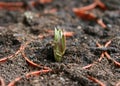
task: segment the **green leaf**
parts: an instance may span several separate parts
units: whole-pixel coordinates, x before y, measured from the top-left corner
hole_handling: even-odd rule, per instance
[[[63,30],[58,28],[55,28],[54,39],[54,56],[56,61],[61,61],[62,59],[63,54],[64,55],[66,47],[66,38],[63,33]]]

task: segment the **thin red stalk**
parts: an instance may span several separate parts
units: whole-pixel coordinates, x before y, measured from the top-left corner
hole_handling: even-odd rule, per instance
[[[102,47],[102,45],[100,45],[97,41],[96,44],[98,47]]]
[[[106,85],[97,79],[93,77],[89,76],[88,75],[88,79],[92,80],[93,82],[97,83],[101,86],[106,86]]]
[[[43,73],[47,73],[53,70],[41,70],[32,72],[26,74],[25,77],[28,78],[31,76],[34,76],[39,75]],[[15,83],[22,79],[22,77],[19,77],[9,83],[8,86],[15,86]]]
[[[43,70],[32,72],[28,73],[25,75],[27,78],[31,76],[32,74],[32,76],[36,76],[42,74],[47,73],[51,71],[51,69],[47,69],[49,70]]]
[[[104,52],[103,51],[99,59],[97,60],[100,62],[104,56]]]
[[[25,54],[23,50],[22,55],[29,64],[36,67],[40,67],[41,66],[29,60],[27,56]]]
[[[98,7],[99,6],[101,9],[106,10],[107,8],[104,3],[103,3],[99,0],[94,0]]]
[[[120,63],[114,60],[113,61],[115,64],[116,65],[120,67]]]
[[[97,19],[97,23],[101,26],[106,29],[107,27],[102,20],[103,19]]]
[[[72,9],[74,10],[78,10],[81,11],[79,10],[84,11],[88,11],[94,9],[96,7],[96,3],[94,3],[90,4],[90,5],[79,8],[74,9],[76,8]]]
[[[92,66],[94,65],[92,64],[90,64],[81,68],[86,69],[87,69],[91,67]]]
[[[2,77],[0,77],[0,86],[5,86],[5,83]]]
[[[105,47],[108,47],[111,43],[112,41],[111,40],[109,41],[105,44]]]
[[[0,7],[6,7],[4,8],[9,7],[23,7],[24,5],[24,3],[22,2],[0,2]]]
[[[109,60],[112,60],[111,56],[106,52],[104,52],[104,53]]]
[[[19,77],[17,78],[8,84],[8,86],[15,86],[15,83],[22,79],[22,77]]]
[[[12,58],[18,54],[23,50],[23,45],[21,45],[19,49],[17,50],[19,51],[17,51],[13,54],[9,56],[5,57],[4,56],[1,60],[0,58],[0,62],[3,62],[7,60],[8,59]]]
[[[120,86],[120,81],[115,85],[116,86]]]

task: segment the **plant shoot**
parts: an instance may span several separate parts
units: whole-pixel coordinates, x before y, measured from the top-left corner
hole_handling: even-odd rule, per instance
[[[56,28],[55,27],[54,36],[54,48],[53,49],[54,53],[54,57],[56,61],[61,61],[62,59],[63,54],[64,55],[66,48],[66,37],[65,37],[62,29]]]

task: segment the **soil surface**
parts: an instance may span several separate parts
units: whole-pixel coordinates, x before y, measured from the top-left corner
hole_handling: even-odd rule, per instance
[[[107,86],[120,86],[120,85],[116,85],[120,80],[120,65],[115,65],[115,61],[120,63],[120,0],[101,0],[108,8],[105,12],[98,8],[93,9],[93,12],[107,25],[107,29],[102,28],[99,24],[94,21],[86,21],[81,19],[76,16],[72,10],[74,8],[86,6],[92,3],[95,0],[54,0],[50,3],[44,4],[39,4],[34,7],[30,7],[30,9],[21,11],[16,11],[1,9],[0,12],[0,59],[7,57],[7,61],[3,62],[0,62],[0,76],[4,79],[6,86],[17,77],[23,77],[20,81],[16,82],[15,86],[103,86],[88,78],[88,76],[93,77],[100,81]],[[66,32],[73,32],[74,35],[66,38],[66,51],[63,57],[61,62],[57,62],[54,60],[53,49],[53,32],[55,27],[59,27]],[[44,67],[50,67],[53,71],[48,73],[37,76],[32,76],[28,78],[24,78],[25,74],[35,71],[42,70],[44,69],[40,67],[31,66],[25,59],[22,53],[24,53],[29,59],[35,63]],[[107,52],[111,56],[112,60],[105,57],[104,55],[100,63],[98,60],[103,52]],[[94,63],[90,68],[84,69],[83,67],[88,65]],[[98,41],[102,46],[103,44],[103,48],[99,48],[96,44]],[[111,42],[108,47],[104,47],[105,44],[111,40]],[[22,1],[24,0],[13,0],[12,2]],[[2,1],[9,2],[12,0],[4,0]],[[24,46],[24,49],[21,49],[20,46]],[[31,0],[26,0],[27,3]],[[16,55],[15,53],[20,50]],[[8,58],[11,56],[12,54],[12,58]],[[25,14],[29,14],[29,16]],[[30,42],[27,44],[25,43]]]

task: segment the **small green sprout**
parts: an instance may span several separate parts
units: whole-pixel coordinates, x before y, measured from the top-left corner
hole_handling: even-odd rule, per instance
[[[62,59],[63,54],[64,55],[66,48],[66,38],[63,33],[63,30],[56,28],[55,27],[54,38],[54,48],[53,49],[54,53],[54,57],[56,61],[61,61]]]

